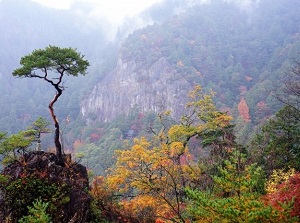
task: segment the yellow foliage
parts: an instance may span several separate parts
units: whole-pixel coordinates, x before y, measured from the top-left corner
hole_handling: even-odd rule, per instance
[[[184,190],[185,186],[191,185],[198,181],[201,174],[200,167],[196,164],[192,164],[192,157],[182,142],[176,141],[169,144],[163,143],[153,145],[144,138],[134,139],[134,145],[128,150],[120,150],[116,152],[117,163],[115,167],[107,177],[107,185],[117,193],[133,194],[133,198],[129,200],[124,200],[122,204],[125,208],[133,209],[135,215],[141,214],[146,210],[150,211],[155,216],[164,216],[168,213],[174,216],[182,212],[182,207],[176,203],[179,202],[174,195]],[[178,208],[178,213],[174,213],[174,207]]]
[[[190,127],[182,125],[174,125],[169,129],[168,134],[169,138],[173,141],[179,141],[184,143],[190,136],[195,134],[196,132],[196,128],[194,127]]]
[[[223,113],[224,114],[222,114],[215,118],[215,121],[218,126],[222,128],[224,128],[229,125],[230,121],[234,120],[233,119],[233,117]]]
[[[192,99],[196,99],[196,98],[200,91],[201,94],[202,92],[202,87],[200,85],[196,85],[198,86],[195,86],[193,90],[188,93],[188,97]]]
[[[130,200],[125,200],[120,203],[124,208],[124,209],[129,211],[135,215],[136,216],[138,216],[142,214],[144,215],[157,216],[163,216],[170,211],[170,208],[165,204],[158,198],[150,195],[144,194],[142,194],[137,196]]]
[[[223,130],[230,125],[232,117],[217,110],[212,99],[215,93],[203,94],[201,86],[197,86],[189,93],[190,101],[186,106],[189,110],[188,114],[182,117],[180,124],[172,125],[166,133],[163,129],[156,134],[151,141],[147,141],[144,137],[134,140],[133,146],[129,149],[116,151],[116,164],[107,177],[107,185],[111,188],[118,194],[122,193],[131,198],[122,201],[123,208],[130,210],[134,210],[134,215],[141,215],[146,210],[154,216],[160,216],[174,220],[183,219],[182,214],[185,207],[182,205],[183,197],[183,192],[186,187],[194,188],[199,186],[203,180],[200,165],[192,161],[193,157],[188,150],[188,144],[193,136],[203,137],[207,137],[206,144],[212,143],[215,137],[222,137],[218,130]],[[164,116],[168,116],[172,113],[168,111],[158,116],[162,121]],[[235,178],[227,179],[228,189],[232,186],[229,182],[234,182]],[[226,149],[229,147],[222,146]]]
[[[266,191],[269,193],[274,193],[279,185],[280,184],[288,181],[291,177],[295,175],[296,172],[294,168],[290,168],[289,170],[285,172],[283,169],[278,169],[273,171],[273,172],[266,184]]]
[[[185,149],[182,143],[180,142],[172,142],[170,146],[170,156],[172,157],[176,157],[182,155],[185,151]]]

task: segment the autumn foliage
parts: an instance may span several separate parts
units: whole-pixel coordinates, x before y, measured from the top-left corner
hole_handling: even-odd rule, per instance
[[[197,85],[189,94],[189,101],[186,106],[187,112],[179,122],[168,125],[162,122],[162,129],[150,129],[153,134],[151,138],[142,137],[133,139],[131,143],[127,143],[127,149],[117,150],[115,154],[116,162],[115,166],[108,170],[106,177],[98,177],[92,182],[91,193],[97,206],[101,211],[102,216],[109,222],[128,223],[159,223],[222,222],[294,222],[298,220],[293,216],[299,216],[299,191],[300,177],[296,175],[288,181],[281,181],[283,175],[279,174],[274,182],[270,180],[265,190],[265,181],[263,169],[255,163],[251,163],[241,147],[234,142],[233,127],[231,123],[232,117],[223,112],[217,110],[212,100],[213,94],[203,94],[201,87]],[[239,106],[240,115],[246,120],[250,121],[249,109],[246,102],[243,98]],[[207,151],[204,158],[189,151],[192,146]],[[280,206],[277,201],[289,203],[294,199],[293,210],[288,205]],[[170,116],[170,111],[160,115],[161,122],[165,120],[164,116]],[[261,196],[266,190],[269,195]]]
[[[279,210],[282,210],[282,204],[286,204],[290,203],[292,205],[291,210],[291,215],[294,217],[300,217],[300,173],[295,173],[297,174],[290,174],[285,176],[289,176],[288,180],[283,178],[282,182],[278,184],[273,186],[273,188],[272,192],[267,194],[266,197],[268,202],[274,207]]]
[[[123,195],[120,203],[128,214],[130,210],[133,216],[139,219],[143,219],[142,222],[151,222],[150,219],[154,221],[153,217],[159,218],[160,217],[182,220],[183,206],[183,193],[184,187],[192,184],[201,174],[199,168],[189,160],[189,154],[187,148],[184,148],[182,143],[176,141],[170,145],[163,143],[157,147],[143,138],[139,139],[135,139],[135,143],[130,150],[120,151],[117,152],[117,161],[116,168],[107,176],[107,181],[110,188]]]
[[[189,112],[183,117],[180,123],[174,124],[167,128],[162,124],[163,128],[159,130],[152,130],[153,136],[150,140],[143,137],[134,139],[132,146],[125,150],[120,150],[116,151],[116,163],[115,167],[109,170],[106,178],[98,178],[93,182],[92,193],[107,219],[114,219],[119,218],[118,222],[133,222],[136,220],[147,223],[154,222],[189,222],[184,216],[186,206],[186,201],[185,188],[199,188],[206,184],[202,180],[209,178],[206,173],[203,173],[196,157],[191,154],[189,150],[189,143],[191,139],[198,138],[198,147],[211,147],[213,155],[223,157],[227,152],[231,146],[230,133],[232,117],[224,113],[217,110],[212,100],[213,94],[203,94],[201,87],[198,86],[188,94],[190,100],[186,107]],[[108,216],[110,212],[119,213],[112,216]],[[169,116],[170,112],[166,112],[162,116]]]
[[[251,118],[249,112],[249,108],[245,99],[243,97],[238,105],[238,111],[240,116],[247,122],[251,121]]]

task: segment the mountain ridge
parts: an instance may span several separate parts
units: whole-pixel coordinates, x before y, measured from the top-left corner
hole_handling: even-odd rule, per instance
[[[108,74],[108,77],[99,82],[90,95],[84,98],[81,104],[81,113],[87,120],[90,116],[99,121],[108,121],[117,116],[123,114],[128,115],[133,107],[139,107],[136,97],[142,95],[145,101],[150,97],[154,104],[148,102],[147,106],[141,105],[139,109],[143,112],[156,111],[169,110],[173,111],[175,117],[180,117],[180,108],[176,108],[175,101],[184,104],[188,91],[195,85],[201,84],[206,90],[214,90],[217,95],[217,104],[220,109],[229,110],[235,117],[239,116],[237,106],[243,97],[249,106],[254,125],[259,124],[261,120],[278,110],[280,103],[275,101],[273,97],[274,92],[280,85],[284,79],[282,73],[299,47],[298,45],[300,40],[297,36],[300,18],[294,10],[290,13],[291,4],[300,4],[293,1],[279,1],[268,8],[270,1],[266,0],[251,5],[252,9],[246,12],[234,3],[219,1],[194,6],[184,12],[171,18],[160,24],[150,25],[131,34],[122,44],[118,58],[119,62],[114,70]],[[175,78],[169,78],[168,88],[177,89],[180,93],[180,99],[176,99],[177,95],[174,90],[169,94],[159,96],[157,88],[152,86],[151,79],[160,78],[164,79],[166,74],[158,75],[149,71],[162,69],[159,62],[163,57],[168,70],[173,73]],[[109,99],[112,94],[114,99],[119,93],[122,98],[126,97],[126,103],[119,107],[121,101]],[[260,112],[262,102],[266,104],[268,111]],[[120,79],[125,78],[125,82],[133,82],[132,86],[124,85]],[[174,86],[179,85],[176,81],[177,77],[182,83],[182,89]],[[104,102],[99,99],[107,94],[108,100]],[[101,106],[91,103],[94,101],[101,101]],[[160,109],[156,108],[156,104],[166,105]],[[139,83],[138,79],[142,79],[147,84]],[[138,85],[146,91],[142,94]],[[270,16],[263,21],[264,14]],[[152,89],[152,93],[146,93],[147,89]],[[277,11],[281,11],[282,15],[277,15]],[[282,59],[282,51],[286,56]],[[284,18],[289,21],[284,23]],[[271,21],[269,17],[275,18]],[[266,76],[267,72],[271,77]],[[166,101],[171,101],[167,105]],[[106,86],[110,86],[109,90]]]

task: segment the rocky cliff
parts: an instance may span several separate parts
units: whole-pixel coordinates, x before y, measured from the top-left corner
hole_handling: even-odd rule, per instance
[[[237,114],[237,106],[242,95],[248,104],[253,123],[255,126],[268,115],[273,113],[280,107],[279,103],[270,98],[274,98],[271,93],[280,89],[285,77],[282,75],[290,65],[290,58],[298,58],[299,46],[299,24],[300,18],[295,6],[300,7],[298,2],[292,1],[279,1],[274,4],[269,0],[251,3],[248,10],[256,8],[252,13],[244,13],[245,11],[232,2],[220,1],[213,1],[209,4],[203,4],[192,7],[160,24],[155,24],[135,31],[124,40],[120,49],[117,66],[91,90],[90,94],[81,102],[81,113],[88,120],[108,121],[121,114],[128,114],[131,109],[138,108],[141,112],[171,110],[175,118],[181,114],[189,91],[197,84],[201,84],[206,92],[213,90],[216,94],[216,103],[218,108]],[[261,111],[260,104],[266,104],[266,111]]]
[[[15,223],[23,216],[28,216],[28,209],[36,199],[40,199],[44,202],[48,203],[47,213],[51,216],[53,222],[61,223],[65,222],[80,223],[86,222],[90,211],[90,206],[91,198],[88,192],[89,184],[87,170],[83,165],[73,162],[68,155],[64,157],[65,164],[61,166],[57,157],[55,154],[39,151],[33,151],[25,154],[19,159],[4,168],[0,175],[0,222],[10,222]]]
[[[88,120],[93,120],[93,118],[97,120],[106,122],[111,120],[119,115],[123,114],[127,115],[133,109],[138,109],[141,113],[151,112],[159,112],[167,110],[171,111],[174,117],[179,117],[184,107],[187,98],[186,93],[191,87],[189,83],[173,68],[166,58],[162,57],[148,67],[145,67],[133,59],[127,60],[120,55],[118,61],[116,68],[112,71],[101,81],[96,85],[90,94],[82,101],[81,108],[82,115]]]

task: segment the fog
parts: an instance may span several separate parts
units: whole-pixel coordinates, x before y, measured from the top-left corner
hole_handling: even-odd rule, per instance
[[[159,22],[174,14],[184,11],[186,8],[196,4],[202,4],[204,3],[209,4],[212,0],[150,0],[109,0],[111,1],[103,0],[30,0],[46,7],[53,8],[59,10],[71,10],[76,13],[80,17],[87,21],[87,29],[100,27],[106,34],[108,39],[114,40],[116,33],[121,31],[123,37],[125,36],[134,30],[155,22]],[[235,2],[243,11],[251,12],[254,4],[260,0],[223,0],[227,2]],[[161,17],[157,16],[157,13],[153,14],[152,12],[162,10]]]
[[[113,38],[119,27],[123,25],[125,21],[132,20],[133,29],[138,27],[148,24],[149,21],[142,21],[136,16],[147,8],[153,5],[162,1],[163,0],[125,0],[127,1],[112,0],[108,1],[104,0],[42,0],[31,0],[34,2],[41,4],[41,5],[59,10],[71,10],[77,13],[81,17],[88,20],[88,26],[90,27],[100,25],[102,29],[104,29],[109,39]]]

